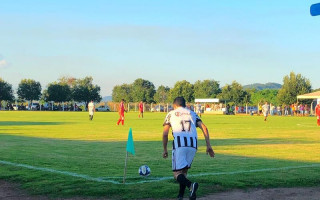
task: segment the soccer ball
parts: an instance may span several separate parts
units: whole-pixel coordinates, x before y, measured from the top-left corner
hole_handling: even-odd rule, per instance
[[[139,171],[139,175],[142,176],[149,176],[151,172],[151,171],[150,167],[146,165],[142,165],[141,167],[140,165]]]

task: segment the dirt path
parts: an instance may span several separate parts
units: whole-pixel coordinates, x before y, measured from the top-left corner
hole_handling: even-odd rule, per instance
[[[320,200],[320,187],[314,187],[310,188],[287,188],[265,189],[251,189],[247,191],[239,190],[235,190],[228,192],[218,193],[210,195],[206,197],[200,198],[197,199],[202,200]]]
[[[242,199],[249,200],[320,200],[320,187],[314,187],[310,188],[287,188],[265,189],[251,189],[246,191],[242,190],[234,190],[227,192],[217,193],[200,198],[197,200],[238,200]],[[47,200],[48,198],[41,196],[31,196],[22,190],[18,189],[17,185],[9,183],[4,181],[0,181],[0,200]],[[85,198],[72,198],[68,200],[82,200]]]

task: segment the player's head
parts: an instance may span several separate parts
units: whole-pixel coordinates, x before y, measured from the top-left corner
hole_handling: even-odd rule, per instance
[[[176,107],[186,107],[186,102],[184,98],[182,97],[176,97],[174,100],[173,105]]]
[[[122,99],[121,98],[121,102],[124,102],[126,100]]]

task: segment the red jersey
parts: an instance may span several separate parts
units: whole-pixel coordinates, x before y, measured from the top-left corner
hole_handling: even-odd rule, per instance
[[[124,113],[125,109],[124,107],[124,103],[122,101],[119,106],[119,111],[120,113]]]
[[[315,109],[316,115],[319,116],[320,116],[320,105],[318,104]]]
[[[143,103],[139,103],[139,110],[142,111],[143,111]]]

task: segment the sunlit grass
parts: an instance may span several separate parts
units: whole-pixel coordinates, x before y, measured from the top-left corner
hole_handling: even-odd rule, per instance
[[[119,182],[123,173],[123,169],[125,154],[125,147],[129,128],[133,128],[133,137],[135,142],[136,156],[130,156],[128,166],[128,175],[131,182],[143,180],[137,173],[138,167],[143,164],[148,164],[152,171],[151,178],[172,176],[170,159],[165,160],[161,158],[162,148],[162,124],[166,113],[146,113],[144,119],[138,119],[138,113],[127,113],[125,126],[116,126],[118,117],[117,113],[96,113],[93,121],[88,121],[88,114],[84,112],[0,112],[0,160],[65,171],[96,177],[112,177]],[[199,149],[190,172],[193,175],[204,173],[229,172],[293,166],[302,166],[320,163],[320,129],[316,126],[315,117],[269,117],[268,122],[263,122],[263,117],[251,116],[227,116],[205,115],[201,118],[209,129],[216,155],[216,159],[210,159],[205,153],[205,143],[201,132],[199,132]],[[173,179],[159,182],[134,185],[117,185],[106,183],[98,183],[68,176],[4,165],[0,164],[0,178],[21,183],[22,187],[35,194],[46,194],[52,196],[88,196],[118,198],[152,198],[175,197],[178,188]],[[201,186],[198,194],[202,195],[212,192],[231,188],[312,186],[320,184],[320,167],[306,168],[253,173],[249,174],[245,173],[233,175],[192,177],[192,180],[197,180]]]

